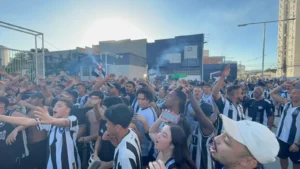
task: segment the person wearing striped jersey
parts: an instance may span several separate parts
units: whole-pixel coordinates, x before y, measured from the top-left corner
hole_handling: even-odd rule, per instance
[[[48,150],[49,153],[48,158],[47,169],[54,169],[52,168],[61,169],[81,169],[81,165],[79,156],[76,144],[76,139],[78,131],[78,119],[74,116],[69,116],[71,109],[73,105],[69,100],[58,100],[53,109],[53,116],[50,116],[48,111],[45,106],[44,109],[38,107],[35,112],[37,119],[33,119],[24,117],[16,117],[0,116],[0,121],[4,121],[10,123],[25,126],[37,126],[39,130],[45,130],[49,132],[48,137],[49,141]]]
[[[117,104],[106,109],[105,113],[105,117],[107,121],[106,125],[107,129],[106,133],[112,137],[114,137],[120,142],[115,145],[117,146],[114,153],[114,158],[113,169],[121,169],[119,168],[128,169],[142,169],[141,146],[138,138],[136,133],[132,129],[128,129],[134,114],[129,108],[129,107],[124,104]]]
[[[195,113],[195,118],[198,122],[198,125],[193,132],[192,139],[192,141],[189,148],[192,158],[196,165],[196,168],[199,169],[205,168],[206,169],[214,169],[215,167],[215,163],[211,156],[209,149],[209,145],[213,140],[213,139],[217,133],[215,127],[214,128],[214,123],[210,118],[213,112],[213,109],[211,105],[207,103],[202,103],[200,107],[198,102],[188,88],[187,90],[186,88],[186,93],[188,94],[189,100],[193,109]],[[217,116],[218,112],[213,115]]]
[[[280,159],[281,169],[287,169],[289,164],[288,157],[293,163],[293,169],[300,169],[300,153],[299,149],[300,145],[300,114],[299,116],[300,110],[300,81],[290,82],[292,81],[286,81],[281,85],[276,88],[270,93],[274,100],[279,103],[284,105],[284,106],[278,127],[276,135],[279,142],[280,148],[278,155]],[[281,90],[286,88],[291,89],[290,97],[290,101],[287,99],[279,96],[278,93]]]
[[[241,87],[237,85],[233,85],[228,87],[227,90],[227,97],[223,96],[221,96],[219,92],[222,87],[223,84],[226,77],[229,76],[230,72],[230,67],[231,66],[227,65],[223,72],[221,77],[217,83],[213,88],[212,93],[212,95],[218,108],[220,113],[223,114],[231,119],[236,120],[234,121],[244,120],[246,117],[243,111],[243,108],[241,104],[243,100],[243,93]]]

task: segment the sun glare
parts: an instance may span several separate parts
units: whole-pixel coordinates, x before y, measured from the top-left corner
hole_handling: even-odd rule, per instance
[[[90,46],[92,44],[96,45],[100,42],[98,41],[111,40],[134,39],[142,39],[147,38],[149,42],[150,41],[152,40],[140,29],[133,24],[125,20],[117,18],[111,18],[109,19],[104,19],[96,21],[87,29],[82,39],[82,44],[86,46]]]

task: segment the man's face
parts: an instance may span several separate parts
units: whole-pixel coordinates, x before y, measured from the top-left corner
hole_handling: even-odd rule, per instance
[[[300,89],[293,89],[290,94],[290,98],[292,102],[298,102],[300,99]]]
[[[9,101],[10,106],[11,105],[15,105],[17,100],[16,101],[16,97],[14,96],[11,96],[7,97]]]
[[[213,145],[210,147],[210,151],[213,159],[227,166],[233,166],[239,164],[241,160],[245,157],[245,154],[247,154],[247,151],[244,145],[241,144],[235,140],[227,134],[226,133],[222,133],[222,134],[216,137],[215,137]]]
[[[165,105],[167,108],[171,108],[175,103],[175,100],[177,100],[177,97],[175,92],[173,91],[166,96]]]
[[[59,95],[63,90],[61,87],[57,86],[55,88],[55,95]]]
[[[262,92],[262,88],[258,87],[256,87],[253,92],[253,95],[255,99],[261,99],[263,93]]]
[[[107,120],[106,126],[107,128],[107,133],[108,131],[109,135],[114,136],[118,135],[117,134],[116,124],[115,126],[111,121]]]
[[[126,93],[129,94],[133,93],[134,89],[133,85],[129,83],[127,83],[125,89],[126,89]]]
[[[100,98],[97,96],[90,96],[89,98],[89,102],[91,102],[94,106],[94,103],[99,103],[100,105]]]
[[[70,112],[70,108],[68,108],[64,102],[60,101],[58,101],[55,105],[53,109],[53,117],[58,118],[66,117],[68,116]]]
[[[201,98],[203,93],[201,88],[197,87],[195,89],[194,87],[193,93],[194,97],[199,98]]]
[[[204,86],[203,89],[206,94],[209,94],[211,91],[211,87],[209,86]]]
[[[85,92],[85,87],[83,85],[79,85],[78,87],[77,85],[77,89],[80,94],[84,94]]]
[[[111,96],[117,96],[117,92],[118,90],[114,87],[109,87],[109,90],[108,91]]]
[[[166,94],[166,93],[163,87],[159,89],[159,93],[158,94],[159,98],[165,98]]]
[[[241,88],[238,89],[234,91],[234,95],[239,102],[242,102],[243,100],[243,92]]]
[[[28,91],[35,90],[35,84],[31,82],[28,84],[28,88],[26,89],[30,90]]]
[[[145,108],[149,107],[149,103],[150,104],[148,99],[146,98],[144,94],[140,93],[139,93],[137,97],[138,101],[139,107],[144,108]]]

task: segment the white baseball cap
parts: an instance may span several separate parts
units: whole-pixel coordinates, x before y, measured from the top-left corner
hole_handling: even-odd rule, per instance
[[[247,120],[238,121],[234,121],[223,115],[220,115],[222,119],[224,128],[227,134],[240,143],[247,147],[247,148],[253,156],[259,163],[264,164],[270,163],[275,161],[279,151],[279,144],[276,138],[274,133],[271,131],[265,126],[259,123]]]

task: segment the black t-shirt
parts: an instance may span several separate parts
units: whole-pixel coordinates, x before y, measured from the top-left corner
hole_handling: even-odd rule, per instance
[[[130,98],[130,104],[131,106],[133,102],[136,97],[135,93],[130,93],[132,94],[127,94]]]
[[[120,90],[120,92],[123,96],[126,95],[126,91],[125,87],[122,87]]]
[[[114,154],[115,148],[111,142],[106,140],[101,139],[101,147],[99,152],[98,155],[101,160],[107,162],[112,161],[114,157]],[[98,135],[102,137],[106,130],[107,130],[106,125],[106,121],[101,119],[100,122],[99,128],[99,132]]]
[[[91,107],[83,108],[78,108],[77,106],[73,106],[71,110],[70,116],[71,115],[72,115],[76,116],[78,120],[78,125],[80,126],[89,124],[88,123],[88,121],[86,115],[87,112],[92,109]]]
[[[247,101],[244,106],[248,108],[248,116],[252,117],[252,121],[255,121],[266,125],[267,121],[267,118],[270,116],[274,116],[274,111],[272,107],[272,105],[270,101],[266,99],[264,99],[257,101],[255,99],[251,99]]]

